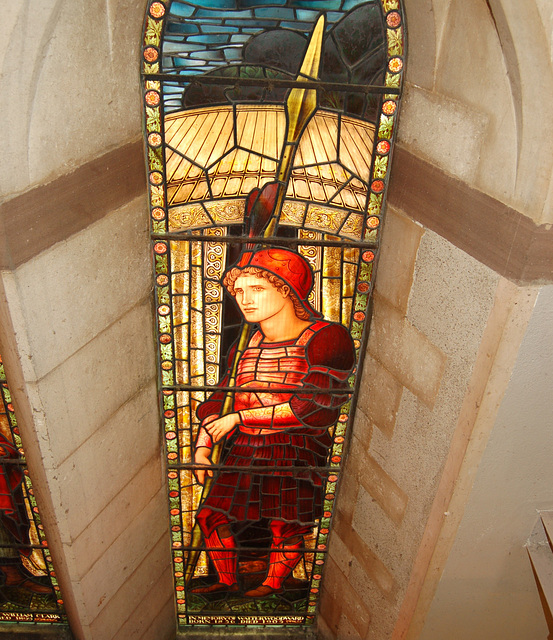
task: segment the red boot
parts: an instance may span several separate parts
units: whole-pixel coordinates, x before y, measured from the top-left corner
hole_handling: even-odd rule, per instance
[[[248,597],[263,597],[281,591],[284,582],[292,572],[302,557],[302,553],[297,550],[302,547],[303,541],[301,540],[291,544],[273,545],[270,555],[270,561],[267,576],[263,583],[258,587],[243,594]]]
[[[210,535],[204,538],[208,553],[218,574],[219,582],[205,587],[197,587],[191,590],[192,593],[213,593],[221,591],[227,591],[231,592],[238,591],[237,574],[237,563],[236,544],[233,536],[225,537],[221,537],[215,529]]]

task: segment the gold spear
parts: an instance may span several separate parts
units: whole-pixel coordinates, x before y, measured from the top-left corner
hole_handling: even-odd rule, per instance
[[[257,215],[261,208],[260,197],[255,201],[250,212],[250,226],[249,235],[254,237],[263,234],[267,239],[275,233],[279,213],[285,197],[295,154],[301,136],[307,124],[316,111],[317,105],[316,89],[292,88],[285,104],[287,120],[286,134],[277,177],[278,189],[273,207],[265,213],[265,217]],[[315,24],[297,80],[299,82],[318,79],[322,42],[324,32],[325,18],[322,14]],[[193,576],[200,552],[201,532],[197,522],[193,528],[191,540],[191,549],[188,556],[184,582],[188,583]],[[228,382],[228,387],[234,387],[238,362],[249,341],[252,326],[244,321],[233,361]],[[234,400],[233,391],[226,394],[221,413],[222,417],[232,412]],[[217,465],[220,460],[224,441],[221,440],[213,446],[211,457],[212,464]],[[198,510],[208,494],[214,479],[206,474]]]

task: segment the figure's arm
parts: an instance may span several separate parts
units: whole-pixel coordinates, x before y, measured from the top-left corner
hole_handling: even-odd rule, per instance
[[[201,447],[211,449],[216,441],[214,442],[209,432],[206,428],[207,425],[219,418],[225,401],[226,391],[215,391],[209,398],[197,407],[196,414],[201,423],[196,439],[195,447],[197,449]],[[219,381],[217,387],[224,387],[228,385],[230,378],[230,364],[224,375]],[[227,360],[227,364],[233,362],[236,349],[236,344],[234,344],[229,351]]]

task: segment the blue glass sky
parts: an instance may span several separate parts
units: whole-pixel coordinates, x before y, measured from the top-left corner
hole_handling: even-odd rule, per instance
[[[254,35],[268,29],[281,28],[300,31],[307,35],[311,31],[315,20],[322,11],[326,12],[327,28],[331,27],[353,8],[368,1],[366,0],[202,0],[192,3],[173,0],[167,20],[163,44],[163,72],[192,75],[207,73],[219,67],[241,63],[243,45]],[[182,88],[165,84],[164,90],[166,113],[181,107]]]

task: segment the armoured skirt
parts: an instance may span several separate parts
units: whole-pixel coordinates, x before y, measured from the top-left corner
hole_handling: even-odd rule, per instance
[[[216,477],[204,505],[213,511],[220,511],[234,521],[257,520],[264,518],[295,522],[305,525],[312,524],[322,513],[325,472],[316,468],[326,466],[331,439],[327,430],[313,429],[308,434],[303,426],[299,429],[293,429],[266,435],[253,435],[239,431],[232,444],[224,461],[224,468]]]

